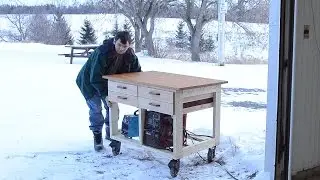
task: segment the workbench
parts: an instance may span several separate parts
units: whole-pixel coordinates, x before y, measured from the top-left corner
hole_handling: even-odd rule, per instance
[[[122,135],[118,128],[118,118],[114,114],[119,112],[112,105],[110,108],[110,137],[115,140],[126,143],[131,143],[151,150],[169,155],[172,159],[168,165],[170,169],[171,176],[176,177],[179,170],[180,164],[180,159],[191,154],[208,149],[208,161],[211,163],[215,155],[215,147],[219,144],[220,134],[220,113],[221,91],[221,85],[228,81],[219,80],[190,76],[154,71],[149,71],[145,72],[141,72],[107,75],[102,77],[108,80],[108,99],[111,103],[121,103],[139,108],[139,136],[138,140],[126,137]],[[143,144],[145,117],[146,110],[154,111],[166,114],[171,115],[173,120],[173,150],[171,151],[149,147]],[[192,112],[201,110],[213,107],[213,116],[212,137],[203,137],[196,143],[183,146],[183,115]],[[200,122],[202,119],[198,119]]]

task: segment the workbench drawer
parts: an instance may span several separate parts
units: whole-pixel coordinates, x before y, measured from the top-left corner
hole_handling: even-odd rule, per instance
[[[137,86],[132,84],[122,83],[123,82],[110,81],[109,79],[108,84],[108,90],[115,92],[117,92],[125,94],[129,94],[135,96],[137,96]]]
[[[145,109],[153,111],[160,112],[166,114],[173,115],[173,105],[172,103],[168,103],[154,100],[140,97],[138,97],[138,100],[139,108]]]
[[[159,89],[151,88],[143,86],[139,86],[138,89],[138,96],[141,97],[158,101],[170,103],[173,103],[173,92],[168,91]]]
[[[138,101],[137,96],[130,95],[122,93],[110,91],[108,91],[108,100],[111,101],[120,103],[133,106],[136,107],[138,106]]]

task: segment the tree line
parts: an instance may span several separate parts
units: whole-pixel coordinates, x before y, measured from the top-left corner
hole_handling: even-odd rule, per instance
[[[178,24],[176,29],[175,36],[169,40],[168,41],[167,43],[176,48],[180,50],[184,50],[190,48],[191,37],[184,29],[185,24],[182,20]],[[95,30],[91,22],[87,19],[85,19],[80,33],[81,36],[79,41],[77,42],[80,44],[96,44],[97,42],[97,38],[95,32]],[[125,20],[124,24],[120,26],[118,22],[118,19],[116,18],[111,31],[104,31],[105,39],[108,39],[113,37],[120,31],[128,31],[131,36],[133,36],[132,26],[128,20]],[[200,52],[205,52],[214,50],[216,47],[217,37],[210,36],[206,37],[204,37],[204,33],[202,32],[199,45],[200,47]],[[142,42],[142,48],[146,50],[146,46],[145,42]]]
[[[192,0],[112,0],[95,0],[94,3],[86,4],[93,7],[88,9],[94,9],[95,6],[99,6],[103,9],[105,14],[110,14],[109,10],[110,9],[125,16],[133,30],[134,44],[136,52],[140,52],[142,49],[146,49],[149,55],[155,57],[159,57],[161,56],[158,45],[153,37],[155,26],[155,19],[160,17],[170,10],[170,13],[173,14],[182,20],[179,26],[186,25],[188,30],[187,35],[187,42],[183,46],[190,51],[192,61],[200,61],[200,55],[204,48],[204,43],[206,47],[213,48],[210,43],[217,41],[217,37],[209,37],[204,40],[203,33],[203,29],[206,24],[216,19],[217,18],[218,0],[204,0],[200,1]],[[261,7],[265,8],[263,12],[268,12],[268,0],[240,0],[236,1],[230,0],[226,0],[228,4],[228,10],[227,19],[229,19],[243,29],[249,36],[254,36],[253,32],[247,24],[243,23],[242,18],[250,18],[250,12],[258,11]],[[62,23],[66,25],[61,25],[61,37],[70,37],[70,29],[66,23]],[[26,34],[29,29],[17,28],[21,38],[26,38]],[[60,14],[62,21],[62,17],[64,6],[60,5],[55,14],[55,17],[60,17],[56,14]],[[52,28],[54,23],[35,22],[38,26],[48,24],[48,28]],[[16,19],[15,20],[9,19],[9,15],[5,14],[11,22],[24,22]],[[24,15],[18,13],[14,13],[13,17],[17,18],[16,16],[24,17]],[[52,30],[53,34],[58,32],[54,27]],[[31,22],[36,21],[42,18],[34,18]],[[68,43],[72,42],[72,38],[67,38]],[[14,27],[24,27],[18,24],[17,23]],[[43,15],[41,12],[32,16]],[[48,39],[52,39],[53,35]],[[179,35],[177,36],[182,36],[183,33]],[[180,41],[186,41],[184,39]],[[111,34],[107,32],[106,34]]]
[[[76,4],[68,6],[57,5],[53,4],[37,5],[32,6],[22,5],[10,5],[6,4],[4,5],[0,5],[0,14],[53,14],[58,11],[64,14],[106,14],[104,13],[113,14],[120,13],[119,9],[115,8],[114,4],[110,2],[105,2],[101,3],[101,0],[96,0],[82,4]],[[256,23],[268,23],[268,11],[269,1],[262,0],[258,3],[252,5],[255,7],[248,9],[243,6],[247,3],[242,3],[243,7],[232,8],[227,12],[226,16],[226,20],[230,21],[234,20],[233,16],[237,15],[237,21]],[[157,15],[157,17],[170,18],[179,18],[179,7],[171,6],[167,6],[160,11]],[[231,0],[227,0],[228,6],[233,7],[234,2]],[[217,11],[212,12],[215,19],[218,17]],[[201,8],[195,8],[195,15]],[[251,0],[238,0],[244,2]]]
[[[188,28],[190,36],[190,49],[192,61],[200,61],[200,57],[201,49],[200,44],[204,26],[217,18],[218,0],[204,0],[200,1],[192,0],[118,0],[101,0],[101,5],[105,5],[111,2],[115,8],[119,10],[119,12],[128,18],[131,23],[135,33],[135,49],[139,52],[142,47],[142,43],[144,40],[149,55],[157,57],[158,56],[155,46],[153,36],[155,25],[155,19],[158,17],[159,13],[171,8],[180,19],[182,19]],[[250,11],[254,11],[264,4],[266,9],[263,11],[268,12],[268,0],[240,0],[236,1],[232,0],[227,0],[229,15],[226,16],[234,22],[249,34],[254,35],[253,31],[245,24],[241,21],[241,17],[248,17]]]

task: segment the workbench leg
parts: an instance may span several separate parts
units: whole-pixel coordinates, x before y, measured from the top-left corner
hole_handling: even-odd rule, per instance
[[[141,144],[143,144],[144,133],[145,123],[146,110],[144,109],[139,108],[139,139]]]
[[[177,91],[175,94],[175,106],[173,120],[173,159],[179,159],[182,157],[183,139],[183,105],[181,95],[182,97],[182,91]]]
[[[215,139],[215,143],[217,146],[220,142],[220,115],[221,97],[221,86],[219,86],[214,94],[214,98],[213,117],[213,136]]]
[[[71,49],[70,62],[71,65],[73,62],[73,57],[74,49],[72,47]]]
[[[175,107],[174,111],[173,120],[173,158],[168,164],[169,169],[170,167],[170,173],[172,177],[176,177],[179,171],[180,165],[180,158],[182,158],[183,154],[183,149],[182,151],[183,145],[183,108],[182,95],[182,91],[177,91],[175,94],[175,103],[174,107]]]
[[[119,114],[119,110],[118,103],[114,102],[111,102],[112,105],[109,108],[109,117],[110,133],[110,137],[111,139],[113,135],[117,135],[118,133],[118,126]]]
[[[112,139],[112,136],[118,134],[118,128],[119,112],[119,108],[118,103],[114,102],[111,102],[111,106],[109,108],[110,113],[109,114],[110,135],[110,138]],[[120,153],[121,143],[121,142],[114,140],[112,140],[111,139],[111,143],[108,145],[112,148],[112,152],[115,156],[119,154]]]

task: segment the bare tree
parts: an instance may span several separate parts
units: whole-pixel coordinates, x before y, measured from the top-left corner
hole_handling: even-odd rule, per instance
[[[135,41],[136,45],[135,46],[137,51],[141,50],[141,44],[143,39],[145,38],[145,41],[148,52],[148,54],[152,56],[156,56],[156,53],[153,41],[153,35],[155,23],[155,19],[160,10],[167,6],[171,2],[174,0],[114,0],[115,5],[119,8],[119,11],[129,19],[131,23],[135,30]]]
[[[248,19],[248,22],[253,21],[257,23],[266,23],[266,25],[269,21],[269,8],[270,4],[269,0],[260,0],[260,3],[255,6],[256,7],[251,8],[250,13],[249,11],[250,17],[250,19]]]
[[[10,26],[9,24],[10,31],[5,31],[1,38],[3,40],[7,39],[10,41],[20,41],[18,42],[25,41],[27,38],[27,28],[29,20],[29,19],[28,15],[24,14],[23,14],[15,9],[13,9],[9,11],[11,12],[7,14],[6,13],[5,17],[9,22]],[[16,6],[21,5],[19,6],[24,5],[20,0],[15,0],[11,1],[11,4]]]
[[[7,37],[8,32],[4,30],[0,30],[0,42],[3,41],[4,42],[8,42]]]
[[[252,16],[262,15],[261,14],[264,16],[268,16],[268,5],[269,1],[267,0],[240,0],[236,1],[232,0],[227,0],[227,1],[229,8],[227,16],[227,19],[233,22],[240,27],[249,35],[254,35],[253,31],[246,25],[242,22],[249,22],[253,20],[258,18]],[[261,11],[258,14],[257,11]],[[262,18],[261,16],[260,19]],[[266,18],[268,17],[263,17]]]
[[[215,13],[213,12],[217,10],[217,4],[216,0],[185,0],[183,1],[176,1],[175,5],[181,18],[185,21],[187,25],[191,35],[191,47],[192,61],[200,61],[200,47],[201,33],[204,26],[215,18]],[[191,21],[194,20],[194,22]]]
[[[29,19],[27,15],[19,14],[11,14],[9,15],[5,15],[5,17],[10,23],[10,27],[11,31],[5,35],[9,40],[14,41],[25,41],[27,38],[27,28]]]
[[[136,11],[142,11],[139,9],[143,7],[134,6],[130,7],[129,1],[133,2],[133,4],[135,0],[124,1],[122,0],[113,0],[114,6],[115,6],[119,9],[117,10],[122,13],[130,22],[134,29],[135,33],[134,39],[135,43],[135,50],[136,52],[140,52],[142,49],[142,45],[144,38],[144,37],[141,31],[141,26],[138,25],[139,18],[135,15]],[[134,11],[131,10],[134,9],[138,9]]]

